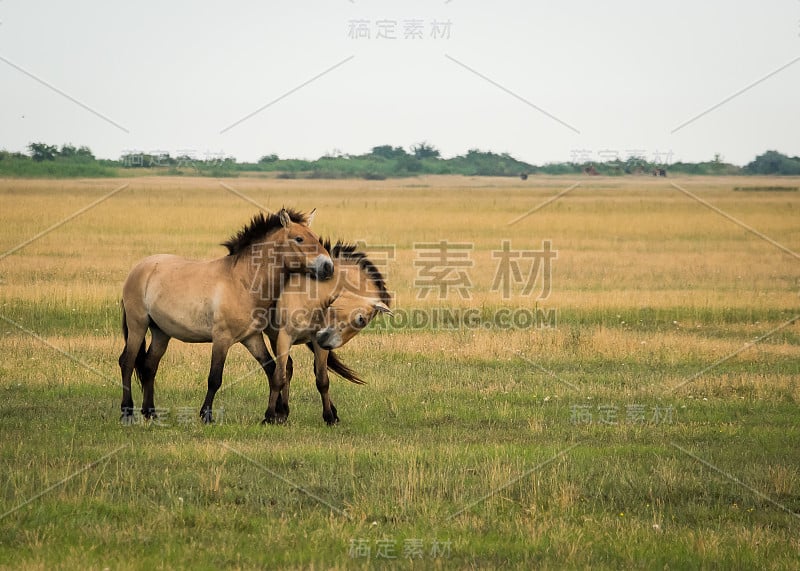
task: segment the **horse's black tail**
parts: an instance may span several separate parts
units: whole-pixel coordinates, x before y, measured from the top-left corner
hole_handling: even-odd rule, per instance
[[[134,371],[138,381],[141,383],[142,374],[144,366],[144,362],[146,355],[146,344],[145,339],[143,339],[137,354],[134,365]],[[127,348],[128,338],[128,330],[126,314],[124,302],[120,302],[122,313],[122,331],[126,346]]]
[[[342,362],[334,352],[329,350],[327,362],[327,369],[337,374],[343,378],[353,383],[362,385],[366,383],[355,371]],[[313,351],[313,345],[309,342],[308,345],[309,349]]]
[[[366,383],[355,371],[342,362],[334,352],[330,351],[328,355],[327,364],[329,370],[334,372],[350,382],[362,385]]]

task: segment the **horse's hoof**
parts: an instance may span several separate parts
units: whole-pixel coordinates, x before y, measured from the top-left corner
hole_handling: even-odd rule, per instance
[[[213,421],[212,410],[208,409],[207,409],[200,411],[200,417],[203,424],[213,424],[214,420]]]
[[[283,398],[281,394],[279,394],[276,403],[275,407],[276,415],[284,415],[288,417],[289,411],[289,407],[288,402],[284,402]]]
[[[336,425],[339,421],[339,419],[336,408],[331,404],[331,411],[323,411],[323,418],[328,426],[332,426]]]
[[[120,417],[120,422],[124,425],[130,425],[135,424],[135,417],[132,410],[123,409],[122,413]]]
[[[157,413],[155,408],[145,409],[143,408],[141,411],[143,418],[150,420],[151,419],[157,419],[158,417]]]

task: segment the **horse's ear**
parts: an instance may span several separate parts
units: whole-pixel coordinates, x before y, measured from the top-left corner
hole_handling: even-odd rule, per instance
[[[281,225],[286,229],[291,223],[291,219],[289,213],[283,207],[278,214]]]
[[[312,224],[316,212],[316,208],[315,208],[311,210],[311,211],[306,217],[306,225],[309,226]]]
[[[324,303],[324,308],[328,308],[332,306],[336,301],[340,295],[340,293],[333,293]]]
[[[374,308],[377,312],[386,314],[390,316],[394,315],[392,311],[385,303],[378,301],[373,306]]]

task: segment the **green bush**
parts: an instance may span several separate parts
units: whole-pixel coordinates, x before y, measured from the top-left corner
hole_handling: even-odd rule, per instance
[[[7,177],[34,178],[90,178],[113,177],[117,176],[117,169],[106,166],[95,161],[75,160],[56,158],[52,160],[35,161],[30,157],[24,156],[20,157],[6,153],[0,161],[0,176]]]
[[[761,155],[744,167],[745,171],[751,174],[774,175],[800,175],[800,157],[789,157],[774,150],[770,150]]]

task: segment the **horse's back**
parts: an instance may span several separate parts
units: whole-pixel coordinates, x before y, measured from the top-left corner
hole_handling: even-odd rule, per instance
[[[195,261],[175,255],[169,254],[156,254],[147,257],[141,260],[132,268],[127,277],[123,286],[123,298],[125,298],[127,293],[135,295],[143,294],[148,282],[157,272],[162,273],[165,269],[169,274],[177,268],[185,267]]]
[[[153,320],[167,335],[189,342],[210,341],[212,323],[220,290],[225,281],[219,260],[204,262],[169,254],[156,254],[141,260],[131,271],[123,287],[123,302],[127,311],[132,310],[143,319]]]

